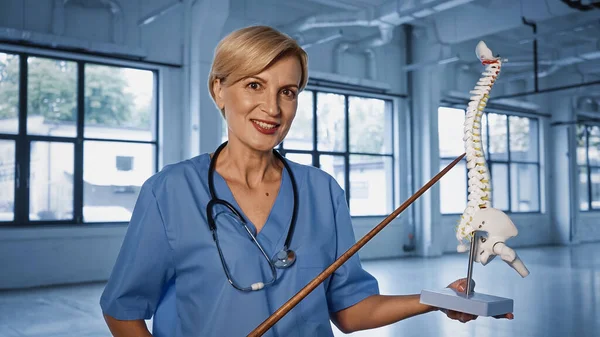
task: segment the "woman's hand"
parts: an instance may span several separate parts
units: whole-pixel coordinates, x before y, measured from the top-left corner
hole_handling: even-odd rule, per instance
[[[440,310],[446,314],[448,318],[459,321],[463,323],[473,320],[477,319],[478,316],[466,313],[450,310],[440,308]],[[455,281],[446,287],[453,289],[458,292],[464,293],[467,285],[467,279],[463,278]],[[506,314],[493,317],[496,318],[503,318],[512,319],[515,317],[511,312]],[[471,287],[471,291],[473,291],[476,283],[472,280]]]

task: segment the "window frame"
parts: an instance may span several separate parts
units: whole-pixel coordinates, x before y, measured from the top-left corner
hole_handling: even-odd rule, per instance
[[[543,209],[542,202],[542,162],[541,147],[542,143],[540,139],[542,122],[539,116],[528,116],[517,113],[495,109],[483,110],[486,120],[489,113],[506,116],[506,123],[505,125],[507,133],[506,141],[507,159],[491,159],[489,155],[490,139],[489,123],[486,123],[486,148],[484,152],[487,167],[490,173],[492,180],[493,176],[492,168],[494,164],[501,164],[507,166],[507,179],[508,209],[502,211],[509,214],[541,214]],[[538,187],[537,191],[538,205],[538,210],[534,211],[512,211],[512,185],[511,180],[512,164],[517,164],[534,165],[537,171]],[[535,136],[538,151],[536,161],[513,160],[511,157],[510,143],[511,139],[510,128],[510,117],[521,117],[536,120],[537,124],[537,133]],[[464,114],[467,112],[463,105],[449,104],[440,104],[438,108],[438,113],[440,108],[447,108],[463,110]],[[465,163],[465,188],[466,192],[465,208],[468,201],[468,168],[466,168],[466,157],[460,160]],[[457,158],[439,155],[439,161],[451,161]],[[461,215],[462,213],[446,213],[439,211],[443,215]],[[440,210],[441,204],[444,200],[440,200]]]
[[[310,91],[312,95],[312,149],[294,149],[285,147],[285,139],[278,145],[277,150],[284,156],[289,153],[292,154],[307,154],[311,155],[312,161],[312,166],[320,168],[320,163],[319,159],[321,155],[339,156],[344,158],[344,184],[341,186],[345,192],[346,201],[350,209],[351,188],[350,183],[350,157],[354,155],[358,155],[387,158],[391,158],[391,172],[392,180],[390,183],[392,187],[389,193],[391,196],[391,204],[392,210],[396,205],[396,170],[397,166],[396,159],[396,140],[395,109],[393,97],[383,94],[369,94],[371,93],[349,90],[344,90],[308,85],[304,91]],[[391,125],[390,130],[391,142],[390,151],[386,153],[356,152],[350,150],[350,128],[349,97],[353,97],[375,99],[380,99],[384,101],[385,109],[390,111],[389,116]],[[344,127],[345,147],[345,151],[340,151],[318,150],[318,102],[317,98],[319,93],[344,95]],[[390,214],[371,214],[367,215],[352,215],[353,218],[369,218],[386,216]],[[351,208],[349,213],[353,214]]]
[[[0,53],[15,55],[19,58],[19,79],[18,130],[16,134],[0,133],[0,140],[11,140],[15,142],[15,153],[14,216],[12,221],[0,221],[0,228],[7,227],[25,228],[30,227],[46,227],[68,225],[109,224],[114,225],[127,224],[129,221],[84,221],[83,215],[84,197],[84,146],[86,141],[95,141],[102,142],[148,144],[154,146],[153,153],[154,157],[153,168],[154,173],[158,172],[159,166],[161,137],[160,136],[160,68],[150,63],[135,61],[127,61],[117,57],[89,55],[60,51],[47,50],[40,48],[16,46],[0,44]],[[102,138],[84,137],[85,105],[85,65],[96,65],[152,71],[154,80],[153,87],[153,101],[151,105],[153,109],[154,124],[152,130],[155,136],[153,140],[146,141],[115,138]],[[28,92],[28,57],[74,62],[76,66],[76,133],[75,137],[65,136],[56,136],[27,134]],[[31,220],[29,215],[30,205],[30,187],[29,189],[31,145],[35,141],[73,144],[73,219],[61,220]]]
[[[576,127],[583,126],[585,131],[584,137],[585,145],[585,163],[586,164],[582,165],[577,162],[577,156],[575,156],[575,159],[578,170],[577,175],[577,181],[579,181],[579,168],[586,168],[586,178],[587,188],[586,192],[587,196],[588,209],[581,209],[581,201],[578,194],[577,198],[578,211],[587,213],[590,212],[600,212],[600,207],[593,208],[592,203],[592,190],[591,173],[592,169],[596,169],[600,170],[600,164],[596,165],[590,164],[589,153],[590,148],[589,141],[590,132],[589,129],[595,127],[600,128],[600,124],[596,123],[591,123],[584,121],[577,122]],[[575,137],[577,140],[577,129],[575,133]],[[575,147],[577,152],[577,144]]]

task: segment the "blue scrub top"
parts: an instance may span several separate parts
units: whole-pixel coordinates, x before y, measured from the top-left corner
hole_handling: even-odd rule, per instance
[[[258,291],[244,292],[235,289],[227,280],[206,217],[206,206],[210,199],[208,184],[209,153],[167,166],[144,183],[134,209],[118,258],[100,301],[104,313],[120,320],[153,319],[153,335],[157,337],[210,336],[246,336],[356,242],[344,192],[336,181],[328,174],[314,167],[302,165],[287,160],[296,180],[298,191],[298,215],[291,245],[297,256],[296,263],[287,269],[277,269],[277,282]],[[369,296],[379,293],[377,280],[361,268],[359,257],[355,254],[272,327],[264,336],[275,337],[333,336],[329,318],[329,314],[353,305]],[[246,286],[256,282],[269,280],[270,271],[264,257],[248,237],[234,226],[221,226],[217,228],[220,245],[234,280]],[[290,178],[284,168],[280,189],[266,223],[256,238],[271,258],[282,248],[290,223],[293,205],[293,193]],[[229,202],[244,215],[223,178],[215,171],[216,196]],[[256,234],[255,226],[246,218],[251,229]]]

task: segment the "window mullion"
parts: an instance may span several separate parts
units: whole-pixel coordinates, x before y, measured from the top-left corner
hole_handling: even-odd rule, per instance
[[[29,155],[30,149],[27,137],[27,103],[28,99],[27,92],[27,78],[28,68],[26,55],[20,55],[19,64],[19,130],[16,143],[16,172],[14,213],[15,211],[14,221],[19,224],[25,224],[28,222],[29,196]]]
[[[590,126],[586,125],[584,129],[585,131],[585,137],[586,159],[586,163],[587,179],[588,185],[587,183],[588,203],[588,210],[592,210],[592,190],[591,171],[591,167],[589,157],[589,142]]]
[[[159,164],[160,152],[160,148],[158,145],[158,143],[163,140],[160,137],[160,119],[158,113],[160,110],[160,104],[161,104],[159,91],[160,85],[160,77],[158,71],[153,71],[154,84],[153,91],[153,95],[155,99],[154,103],[155,109],[152,114],[155,116],[155,135],[154,140],[155,148],[154,155],[155,153],[154,164],[155,172],[159,172],[160,169]],[[281,149],[283,146],[283,143],[279,145]],[[83,131],[83,123],[81,123],[82,129]],[[81,113],[82,117],[85,114]]]
[[[313,148],[311,152],[312,154],[312,162],[313,166],[320,168],[320,160],[317,149],[318,149],[318,136],[317,105],[317,91],[312,91],[312,103],[313,125]]]
[[[73,202],[73,215],[75,223],[79,224],[83,222],[83,157],[83,139],[85,111],[85,66],[83,62],[79,61],[77,65],[77,131],[76,140],[74,146],[74,172],[73,191],[74,195]]]
[[[538,118],[536,121],[536,136],[535,134],[536,147],[538,152],[536,160],[537,160],[536,166],[536,170],[538,179],[538,189],[537,193],[538,197],[538,211],[541,213],[544,208],[545,210],[545,205],[542,204],[542,183],[541,160],[541,156],[542,150],[540,142],[540,134],[541,122]]]
[[[349,159],[350,143],[349,136],[350,138],[349,131],[349,123],[350,125],[349,116],[349,102],[348,95],[344,95],[344,107],[345,131],[344,129],[345,135],[345,151],[344,155],[345,169],[345,177],[346,197],[348,205],[350,205],[350,166]]]

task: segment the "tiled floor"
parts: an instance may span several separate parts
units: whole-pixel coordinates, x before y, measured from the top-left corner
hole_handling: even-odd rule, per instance
[[[600,336],[600,243],[568,247],[550,247],[518,249],[519,254],[531,272],[530,276],[524,279],[497,258],[486,267],[476,264],[474,268],[474,278],[477,284],[476,291],[515,299],[515,319],[511,321],[482,317],[466,324],[448,320],[440,311],[409,319],[387,327],[353,334],[353,336],[453,337],[473,336],[480,337],[577,337]],[[104,284],[81,285],[30,290],[0,292],[0,337],[69,337],[110,337],[97,304]],[[453,280],[466,276],[466,255],[449,255],[441,258],[423,259],[406,259],[370,262],[364,263],[365,267],[379,279],[382,293],[392,294],[418,293],[424,288],[437,288],[444,287]],[[344,335],[336,331],[336,336]]]

